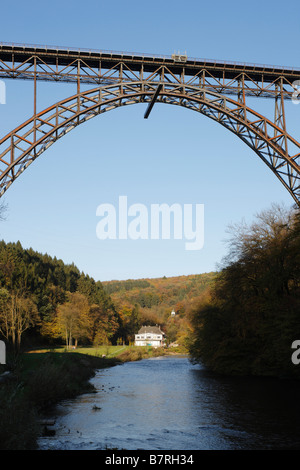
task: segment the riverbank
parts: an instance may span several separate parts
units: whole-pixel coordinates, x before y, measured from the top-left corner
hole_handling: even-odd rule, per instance
[[[94,389],[88,381],[94,376],[96,370],[116,365],[121,362],[114,358],[103,358],[77,353],[64,353],[44,352],[46,353],[22,354],[2,377],[0,384],[0,400],[1,404],[0,415],[0,450],[26,450],[35,449],[37,439],[43,431],[40,423],[43,412],[50,406],[66,398],[71,398]]]
[[[103,369],[127,362],[165,355],[171,352],[162,348],[157,349],[136,347],[115,348],[110,349],[82,348],[75,352],[66,352],[62,350],[31,352],[24,353],[9,363],[6,372],[0,378],[0,400],[1,404],[0,415],[0,450],[25,450],[36,449],[38,437],[43,433],[44,429],[42,422],[42,417],[44,413],[50,406],[58,403],[62,400],[75,397],[84,393],[93,392],[94,388],[89,381],[95,374],[96,370]],[[1,374],[6,368],[2,366]]]

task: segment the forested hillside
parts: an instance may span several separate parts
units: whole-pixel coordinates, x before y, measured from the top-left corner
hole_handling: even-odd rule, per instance
[[[175,343],[187,348],[194,359],[203,362],[215,371],[230,374],[244,374],[292,376],[299,376],[299,368],[291,362],[292,342],[300,340],[300,217],[298,209],[286,210],[279,207],[274,207],[257,215],[257,221],[250,226],[240,225],[231,228],[231,236],[228,255],[220,272],[176,277],[103,282],[97,281],[79,270],[74,264],[67,265],[61,260],[22,247],[20,243],[10,243],[0,242],[0,337],[16,350],[23,346],[64,344],[69,348],[79,345],[132,344],[136,333],[142,325],[159,325],[166,334],[168,343]]]
[[[190,336],[190,327],[187,313],[207,288],[214,277],[215,273],[168,278],[116,281],[102,283],[79,271],[74,264],[67,265],[61,260],[37,252],[32,249],[24,249],[20,243],[7,243],[0,241],[0,335],[17,350],[22,345],[54,344],[61,343],[71,347],[81,344],[102,344],[133,343],[134,335],[143,324],[153,325],[159,324],[168,336],[168,342],[177,342],[184,344]],[[175,318],[170,316],[172,309],[176,312]]]
[[[46,341],[50,342],[62,340],[69,346],[78,341],[96,341],[115,340],[120,327],[120,319],[109,296],[105,292],[101,283],[80,272],[74,264],[67,265],[61,260],[36,252],[32,249],[23,249],[20,243],[7,243],[0,241],[0,332],[5,339],[15,347],[20,347],[21,342],[24,338],[31,341]]]
[[[300,210],[287,210],[279,206],[274,206],[259,214],[255,222],[249,226],[242,224],[232,227],[228,255],[224,262],[224,267],[218,275],[210,290],[192,314],[193,336],[190,352],[195,359],[203,362],[215,371],[228,374],[270,375],[284,377],[300,377],[300,366],[292,362],[292,344],[300,338]]]
[[[191,329],[189,319],[189,312],[199,301],[215,277],[216,273],[206,273],[202,274],[167,278],[165,276],[161,278],[103,282],[104,289],[110,295],[115,306],[121,317],[129,338],[133,339],[133,334],[143,325],[160,325],[167,336],[169,343],[176,342],[182,345],[186,345],[191,335]],[[170,315],[174,309],[175,316]]]

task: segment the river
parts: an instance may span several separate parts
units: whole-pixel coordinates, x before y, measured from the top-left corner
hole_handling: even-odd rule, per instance
[[[98,392],[83,395],[75,399],[64,401],[55,407],[55,435],[39,439],[39,449],[81,450],[125,449],[130,450],[205,450],[270,449],[300,449],[300,429],[298,421],[300,416],[300,383],[293,381],[288,381],[269,378],[238,378],[222,377],[208,371],[201,365],[193,365],[187,357],[167,356],[127,363],[99,371],[91,381]]]

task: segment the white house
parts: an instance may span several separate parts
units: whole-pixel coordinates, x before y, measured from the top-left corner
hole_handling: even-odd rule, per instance
[[[143,326],[143,328],[142,326],[136,335],[135,333],[135,345],[138,346],[147,346],[160,347],[164,346],[165,342],[165,335],[160,329],[160,327],[156,326]]]

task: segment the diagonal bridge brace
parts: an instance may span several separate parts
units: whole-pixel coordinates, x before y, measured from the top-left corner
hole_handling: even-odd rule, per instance
[[[162,88],[163,84],[159,83],[150,103],[149,104],[144,115],[144,118],[147,119],[155,103],[160,92]]]

